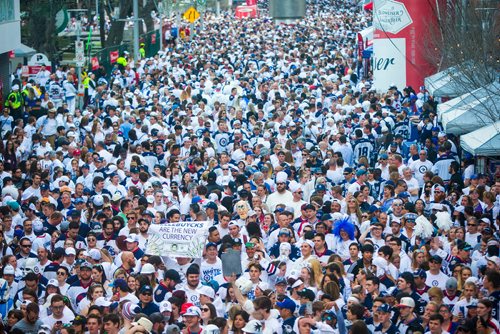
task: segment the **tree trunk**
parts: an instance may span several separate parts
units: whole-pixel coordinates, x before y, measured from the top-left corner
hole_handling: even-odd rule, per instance
[[[143,19],[146,26],[146,32],[149,32],[154,30],[154,22],[152,17],[151,16],[151,12],[157,9],[153,0],[147,0],[145,7],[139,6],[139,18]],[[143,23],[138,26],[140,27],[140,31],[141,33],[145,33],[143,30]]]
[[[123,34],[125,23],[125,21],[118,21],[116,20],[112,22],[106,43],[106,47],[114,46],[121,44],[123,38]],[[119,19],[126,19],[132,9],[132,0],[120,0],[120,4]]]
[[[99,19],[99,28],[100,34],[101,46],[104,46],[106,41],[105,21],[105,17],[104,4],[101,2],[98,9],[99,11],[98,15]]]

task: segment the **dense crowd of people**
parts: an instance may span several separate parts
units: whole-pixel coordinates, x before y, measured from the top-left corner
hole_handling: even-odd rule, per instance
[[[134,61],[125,53],[110,74],[102,69],[84,76],[84,108],[78,109],[75,68],[57,67],[52,73],[44,68],[30,79],[13,76],[13,90],[1,115],[0,168],[1,203],[0,210],[0,308],[2,333],[114,334],[119,333],[252,333],[499,334],[500,269],[499,246],[500,175],[477,173],[474,159],[460,149],[457,140],[443,132],[437,119],[436,103],[423,87],[389,87],[384,93],[371,90],[372,76],[365,76],[356,49],[356,33],[371,24],[371,15],[350,1],[313,1],[310,6],[322,6],[294,25],[276,25],[266,16],[243,21],[206,15],[204,30],[199,29],[191,40],[172,40],[155,56]],[[185,221],[209,221],[208,238],[201,259],[147,254],[150,225]],[[224,272],[221,257],[228,251],[241,253],[242,275]]]

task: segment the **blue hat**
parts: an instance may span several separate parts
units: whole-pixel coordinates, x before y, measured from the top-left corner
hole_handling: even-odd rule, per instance
[[[277,302],[276,305],[281,308],[286,309],[288,309],[294,313],[297,307],[295,302],[288,298],[286,298],[281,302]]]
[[[318,184],[316,187],[316,191],[326,191],[326,189],[325,185],[321,184]]]
[[[427,276],[425,270],[421,269],[419,269],[415,271],[414,270],[413,275],[415,277],[426,278]]]
[[[115,280],[109,284],[109,286],[115,288],[119,288],[124,291],[129,291],[129,288],[127,282],[123,279],[117,279]]]
[[[433,131],[439,132],[440,131],[439,127],[433,127],[432,130]]]
[[[350,167],[346,167],[343,172],[343,174],[349,174],[353,173],[353,169]]]
[[[74,202],[76,204],[78,204],[85,203],[84,199],[80,197],[81,198],[76,198]]]
[[[388,155],[385,153],[381,153],[383,154],[380,154],[379,158],[382,159],[388,159]]]
[[[407,192],[402,192],[398,194],[398,198],[409,198],[410,196],[411,195]]]
[[[208,242],[205,247],[207,249],[210,247],[216,247],[217,249],[217,244],[213,242]]]
[[[214,202],[211,201],[207,203],[205,207],[207,209],[212,209],[217,210],[218,208],[217,204]]]
[[[144,285],[140,290],[141,295],[142,293],[146,293],[147,292],[152,293],[153,291],[152,287],[149,285]]]
[[[478,179],[478,175],[476,174],[472,174],[474,175],[471,175],[470,179],[472,180],[473,179]]]
[[[391,307],[387,304],[383,304],[377,308],[378,313],[379,312],[390,313],[391,311]]]
[[[371,205],[369,211],[371,213],[373,213],[377,211],[380,211],[380,208],[375,205]]]
[[[43,184],[40,186],[41,190],[49,190],[49,186],[47,184]]]
[[[135,167],[134,167],[130,169],[130,172],[133,173],[139,173],[140,172],[139,168]]]
[[[83,166],[82,164],[82,170],[83,168],[90,169],[90,166],[88,164],[84,164]]]
[[[406,222],[411,221],[415,222],[415,220],[416,220],[418,216],[414,213],[408,213],[404,215],[404,218]]]
[[[439,256],[438,255],[434,255],[430,258],[429,262],[433,262],[434,261],[440,263],[442,263],[443,259]]]
[[[288,284],[286,279],[283,277],[278,277],[275,282],[275,285],[282,284],[288,285],[286,284]]]
[[[11,209],[17,211],[20,207],[19,203],[16,201],[8,201],[7,204]]]
[[[391,142],[390,146],[393,147],[397,147],[397,143],[395,142]]]
[[[358,177],[362,175],[364,175],[368,172],[364,169],[361,168],[356,171],[356,176],[358,176]]]

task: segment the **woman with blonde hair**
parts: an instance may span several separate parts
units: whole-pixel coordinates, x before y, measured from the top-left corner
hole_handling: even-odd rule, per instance
[[[350,194],[349,194],[346,199],[347,202],[346,213],[349,217],[354,225],[358,226],[359,228],[362,221],[362,214],[358,201]]]
[[[323,275],[322,268],[320,261],[316,259],[313,259],[309,261],[310,266],[312,270],[313,275],[316,287],[319,287],[323,279]]]
[[[429,300],[435,302],[439,305],[442,305],[444,296],[443,291],[438,287],[433,287],[428,290],[428,292]]]

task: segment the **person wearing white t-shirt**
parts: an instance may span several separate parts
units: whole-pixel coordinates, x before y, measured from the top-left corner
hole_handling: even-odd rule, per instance
[[[63,327],[61,325],[71,323],[75,316],[69,313],[64,313],[64,308],[66,307],[64,303],[62,295],[53,295],[51,301],[50,306],[52,314],[41,320],[46,325],[53,331],[58,331]]]
[[[441,271],[442,258],[434,254],[429,261],[429,271],[426,272],[427,277],[426,280],[426,285],[430,287],[437,287],[444,290],[446,286],[446,281],[450,278]]]
[[[419,155],[419,159],[409,164],[409,168],[412,170],[414,177],[418,182],[420,188],[424,186],[424,181],[423,177],[426,172],[431,170],[433,166],[433,164],[431,161],[427,160],[427,152],[424,150],[420,150]]]
[[[253,314],[257,320],[261,320],[264,324],[262,332],[264,334],[282,334],[283,330],[281,325],[277,318],[277,315],[271,312],[272,307],[272,303],[270,299],[266,296],[262,296],[256,298],[253,302],[255,311]]]

